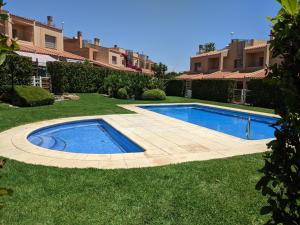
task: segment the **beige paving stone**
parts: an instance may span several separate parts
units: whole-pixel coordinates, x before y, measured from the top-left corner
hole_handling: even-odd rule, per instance
[[[136,114],[109,115],[63,118],[23,125],[0,133],[0,155],[9,158],[28,163],[40,165],[51,166],[66,168],[99,168],[103,169],[130,168],[135,168],[167,165],[191,161],[207,160],[268,151],[266,145],[270,140],[265,140],[251,141],[245,140],[179,120],[143,109],[135,105],[122,105],[121,107],[131,110]],[[134,142],[144,148],[145,152],[141,153],[109,154],[88,154],[72,153],[45,149],[34,145],[27,141],[27,136],[32,132],[37,129],[54,124],[80,120],[88,120],[90,119],[102,119],[109,123],[115,128]],[[271,114],[259,113],[249,111],[232,109],[237,111],[248,112],[269,116],[276,116]]]

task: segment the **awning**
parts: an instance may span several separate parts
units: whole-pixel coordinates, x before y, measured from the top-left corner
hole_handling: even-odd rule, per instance
[[[67,62],[80,63],[83,61],[81,60],[79,60],[67,58],[66,59]]]
[[[46,66],[46,64],[49,60],[50,62],[54,61],[58,61],[52,57],[48,55],[39,54],[27,52],[19,51],[15,51],[17,54],[23,56],[32,58],[33,63],[34,62],[38,61],[38,65],[41,66]]]

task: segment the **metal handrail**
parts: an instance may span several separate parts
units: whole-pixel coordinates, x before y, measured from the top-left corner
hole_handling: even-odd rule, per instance
[[[248,120],[246,128],[246,136],[248,140],[250,139],[251,127],[251,119],[249,114],[248,119]]]

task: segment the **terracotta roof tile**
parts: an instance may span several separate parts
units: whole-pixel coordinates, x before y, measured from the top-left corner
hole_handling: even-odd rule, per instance
[[[267,43],[263,43],[265,44],[260,44],[252,46],[246,47],[245,46],[245,50],[249,50],[254,49],[264,48],[267,47]]]
[[[34,46],[31,42],[18,41],[18,43],[20,47],[20,51],[30,52],[35,53],[47,55],[51,55],[51,56],[67,58],[71,59],[80,60],[84,60],[85,58],[74,54],[69,52],[56,50],[57,49],[51,49]]]
[[[191,80],[200,79],[234,79],[253,78],[262,78],[266,77],[266,70],[262,69],[254,72],[249,72],[245,73],[239,72],[225,72],[221,71],[209,74],[184,74],[176,77],[176,78],[181,79],[193,79]]]
[[[218,55],[222,53],[222,51],[212,51],[210,52],[204,53],[194,56],[192,56],[192,58],[203,57],[207,56]]]

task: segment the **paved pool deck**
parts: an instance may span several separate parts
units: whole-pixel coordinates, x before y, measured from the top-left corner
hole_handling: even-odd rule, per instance
[[[141,105],[131,105],[119,105],[135,113],[136,114],[122,114],[91,116],[64,118],[38,122],[24,125],[13,128],[0,133],[0,156],[27,163],[65,168],[91,168],[110,169],[150,167],[166,165],[192,161],[198,161],[224,158],[241,155],[263,152],[268,150],[266,144],[272,139],[256,140],[245,140],[206,128],[179,120],[140,108]],[[27,140],[27,136],[36,129],[55,124],[80,120],[88,120],[91,119],[103,119],[137,144],[144,148],[146,152],[138,153],[114,154],[86,154],[65,152],[45,149],[32,144]],[[218,106],[213,107],[257,114],[275,117],[278,117],[273,114],[261,113],[250,111]],[[207,104],[193,103],[189,103],[185,105],[193,104],[202,105]],[[173,105],[171,104],[160,104],[163,105]]]

